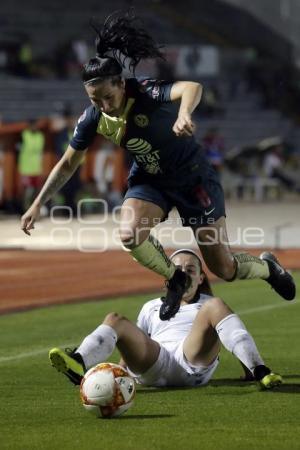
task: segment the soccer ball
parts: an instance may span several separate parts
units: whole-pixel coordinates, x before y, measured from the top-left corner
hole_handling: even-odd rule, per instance
[[[81,382],[80,389],[80,395],[81,401],[85,409],[98,417],[108,418],[117,417],[123,414],[132,406],[135,393],[135,383],[133,379],[124,368],[116,364],[107,362],[99,364],[88,371],[84,376]]]

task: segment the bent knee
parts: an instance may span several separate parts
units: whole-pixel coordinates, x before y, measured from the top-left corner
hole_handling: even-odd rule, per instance
[[[225,302],[220,298],[218,297],[213,297],[206,301],[200,310],[201,311],[205,312],[212,311],[214,312],[222,310],[225,306],[227,309],[227,306]]]
[[[113,327],[120,322],[124,320],[127,320],[126,317],[114,312],[112,312],[108,314],[107,315],[102,323],[110,326]]]
[[[208,322],[213,328],[225,317],[233,313],[233,312],[224,301],[220,298],[214,297],[205,302],[205,303],[198,313],[200,315],[205,318]]]
[[[120,228],[119,233],[120,239],[123,246],[126,250],[131,250],[135,247],[141,244],[148,238],[150,231],[149,229],[145,229],[141,228],[142,229],[135,228],[137,229],[130,228],[124,229]]]
[[[123,228],[119,229],[119,236],[122,244],[126,249],[130,249],[136,246],[136,234],[134,229],[132,228],[128,228],[124,229]]]

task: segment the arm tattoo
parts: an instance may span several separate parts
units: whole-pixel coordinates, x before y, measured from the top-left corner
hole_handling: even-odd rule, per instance
[[[40,200],[41,204],[43,204],[49,200],[50,200],[53,195],[68,181],[72,174],[72,173],[69,172],[64,170],[60,170],[53,172],[49,175],[49,176],[47,180],[40,193]]]

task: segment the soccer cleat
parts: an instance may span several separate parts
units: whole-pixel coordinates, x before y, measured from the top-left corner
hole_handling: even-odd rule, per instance
[[[294,300],[296,293],[296,289],[295,284],[293,278],[280,264],[276,257],[272,253],[268,252],[264,252],[260,255],[260,259],[261,259],[267,262],[269,267],[270,275],[266,280],[277,293],[286,300]]]
[[[255,379],[258,383],[261,389],[265,390],[270,389],[271,389],[282,384],[283,382],[282,377],[278,374],[273,373],[269,368],[263,365],[260,365],[254,368],[254,377]]]
[[[84,364],[80,355],[73,350],[67,349],[64,351],[58,348],[53,348],[49,353],[49,357],[51,364],[57,371],[61,372],[68,377],[71,382],[76,385],[80,385],[80,383],[85,372]]]
[[[259,382],[260,387],[264,390],[271,389],[282,384],[284,382],[283,381],[282,377],[278,374],[271,372],[271,373],[262,378]]]
[[[191,277],[179,269],[176,269],[172,278],[166,282],[167,290],[166,297],[161,298],[163,302],[160,308],[159,315],[160,319],[164,321],[169,320],[176,315],[180,307],[180,303],[183,295],[185,291],[189,288],[191,284]]]

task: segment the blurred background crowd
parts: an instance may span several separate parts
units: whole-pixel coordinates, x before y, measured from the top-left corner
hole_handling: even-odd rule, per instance
[[[144,25],[158,42],[165,46],[165,60],[142,62],[136,74],[174,81],[178,79],[200,81],[204,87],[203,99],[194,114],[196,125],[196,136],[206,155],[220,175],[227,197],[258,202],[289,197],[298,200],[300,192],[300,26],[300,3],[296,0],[252,0],[251,4],[243,0],[188,0],[184,2],[161,0],[130,1],[110,0],[110,2],[53,0],[44,4],[35,0],[27,0],[26,7],[18,0],[0,4],[0,213],[5,214],[20,214],[26,209],[46,178],[52,167],[65,150],[79,116],[89,103],[80,80],[81,67],[94,53],[94,33],[88,22],[92,17],[100,22],[112,11],[134,6]],[[71,180],[53,200],[52,205],[68,205],[76,215],[77,200],[89,198],[102,198],[107,200],[110,209],[121,203],[126,187],[126,177],[131,164],[130,156],[99,136],[94,142],[82,166]],[[91,212],[97,212],[97,206],[91,203]]]

